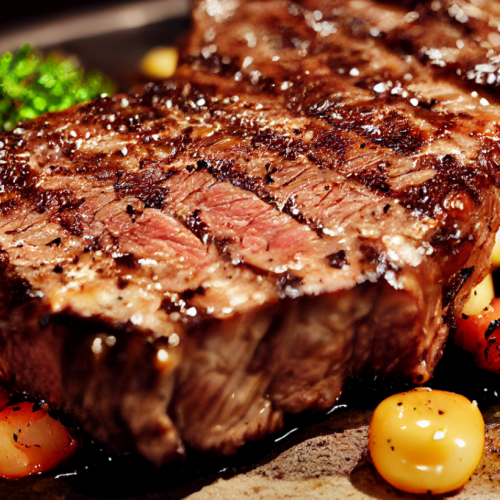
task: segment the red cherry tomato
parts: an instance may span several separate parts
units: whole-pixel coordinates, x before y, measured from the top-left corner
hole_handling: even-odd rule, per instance
[[[53,468],[73,454],[77,447],[76,443],[67,430],[61,423],[49,416],[45,410],[35,408],[33,403],[24,402],[17,405],[9,406],[0,412],[0,476],[9,479],[21,478],[32,474],[41,473]]]
[[[455,338],[455,343],[473,354],[477,365],[483,369],[500,373],[500,298],[495,298],[484,313],[468,317],[464,316],[458,321],[458,328]]]

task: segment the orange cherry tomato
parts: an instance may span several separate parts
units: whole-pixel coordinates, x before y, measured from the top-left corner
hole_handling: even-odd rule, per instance
[[[0,412],[0,476],[9,479],[14,479],[48,471],[56,466],[73,454],[77,447],[76,442],[71,436],[64,425],[50,417],[45,410],[35,408],[33,403],[24,402],[17,405],[9,406]]]
[[[500,373],[500,298],[495,298],[487,309],[483,313],[468,317],[464,315],[458,322],[458,329],[455,336],[455,343],[459,346],[472,353],[478,366],[483,369]]]

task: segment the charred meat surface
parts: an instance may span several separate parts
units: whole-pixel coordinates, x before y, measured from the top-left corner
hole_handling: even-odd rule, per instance
[[[176,77],[128,95],[105,98],[31,121],[0,137],[0,231],[2,287],[0,342],[0,375],[6,384],[46,400],[74,415],[90,433],[114,451],[135,450],[157,465],[183,454],[185,443],[197,449],[231,454],[245,443],[280,429],[285,413],[327,409],[335,403],[348,376],[366,375],[419,383],[427,381],[442,353],[443,344],[473,286],[485,275],[499,219],[498,182],[499,107],[495,98],[480,105],[460,77],[391,48],[384,37],[374,36],[378,12],[415,17],[412,10],[369,2],[360,14],[359,2],[203,0],[194,5],[192,29]]]

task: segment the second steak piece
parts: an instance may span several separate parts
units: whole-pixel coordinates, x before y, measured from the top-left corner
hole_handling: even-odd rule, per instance
[[[403,62],[385,47],[328,25],[319,35],[308,8],[282,1],[242,2],[200,2],[194,10],[195,23],[181,68],[174,80],[148,86],[137,94],[104,99],[25,123],[22,128],[0,137],[2,147],[0,241],[3,250],[0,369],[5,382],[72,412],[87,430],[114,450],[134,449],[158,464],[184,453],[183,442],[201,450],[234,453],[242,444],[279,429],[284,413],[327,409],[336,402],[346,378],[366,374],[397,380],[427,381],[440,355],[447,332],[473,285],[485,274],[498,220],[496,106],[478,109],[470,105],[470,96],[455,81],[437,81],[432,71],[413,61]],[[403,87],[404,75],[411,71],[421,93]],[[401,84],[393,94],[386,76]]]

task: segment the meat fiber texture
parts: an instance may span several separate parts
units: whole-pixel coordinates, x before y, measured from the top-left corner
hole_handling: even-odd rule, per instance
[[[135,93],[102,99],[26,122],[13,132],[0,135],[0,240],[1,250],[0,375],[6,385],[42,399],[76,417],[83,428],[113,451],[134,450],[158,465],[185,454],[185,447],[227,454],[282,427],[284,414],[331,408],[350,376],[423,383],[432,375],[447,336],[472,288],[488,272],[491,249],[499,223],[498,172],[500,127],[498,99],[479,84],[389,43],[382,30],[383,13],[412,29],[425,19],[400,6],[391,8],[370,2],[202,0],[194,6],[192,27],[177,74],[171,80],[147,86]],[[455,18],[432,21],[446,32]]]

